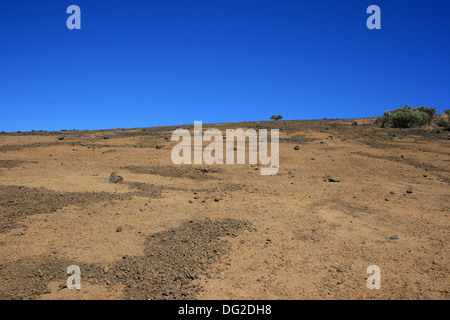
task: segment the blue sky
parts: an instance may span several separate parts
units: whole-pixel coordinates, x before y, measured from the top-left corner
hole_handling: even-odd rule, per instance
[[[443,0],[287,0],[126,0],[42,0],[38,1],[2,0],[0,7],[0,131],[58,130],[65,129],[106,129],[191,124],[197,119],[207,123],[268,120],[271,114],[282,114],[286,120],[303,119],[370,117],[405,104],[413,106],[423,105],[441,110],[450,109],[450,2]],[[81,8],[81,30],[68,30],[66,8],[73,3]],[[366,8],[373,3],[381,8],[381,30],[368,30]]]

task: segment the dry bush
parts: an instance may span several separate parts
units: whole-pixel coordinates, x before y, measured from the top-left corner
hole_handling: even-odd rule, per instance
[[[446,113],[439,115],[436,120],[436,123],[439,127],[450,128],[450,116]]]
[[[434,127],[430,126],[427,126],[425,129],[426,133],[428,133],[428,134],[433,132],[434,131]]]

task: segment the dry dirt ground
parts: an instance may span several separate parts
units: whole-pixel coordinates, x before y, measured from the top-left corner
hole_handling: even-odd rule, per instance
[[[222,131],[237,128],[280,128],[280,166],[276,176],[260,175],[261,165],[213,165],[202,171],[203,165],[174,165],[171,160],[171,151],[176,142],[169,141],[174,128],[193,129],[193,125],[170,127],[84,131],[0,133],[0,299],[449,299],[449,282],[450,143],[448,131],[426,133],[424,129],[382,129],[373,125],[373,119],[332,120],[250,122],[203,125],[203,129],[216,128]],[[78,265],[81,272],[81,290],[70,290],[66,285],[69,265]],[[368,277],[367,266],[378,265],[381,271],[381,289],[368,290],[366,282]],[[104,180],[114,171],[124,179],[116,184]],[[338,177],[340,182],[329,182],[329,177]]]

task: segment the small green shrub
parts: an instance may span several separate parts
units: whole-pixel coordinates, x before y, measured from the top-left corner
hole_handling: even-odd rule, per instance
[[[436,115],[436,111],[435,108],[428,108],[424,106],[421,106],[413,109],[427,114],[428,116],[426,120],[427,123],[430,123],[435,115]]]
[[[282,119],[284,117],[281,115],[273,115],[269,118],[272,120],[276,120],[274,121]]]
[[[381,127],[408,128],[415,126],[419,126],[429,124],[433,118],[436,112],[435,108],[429,108],[422,106],[414,108],[407,105],[390,111],[386,111],[383,116],[376,119],[376,123]]]

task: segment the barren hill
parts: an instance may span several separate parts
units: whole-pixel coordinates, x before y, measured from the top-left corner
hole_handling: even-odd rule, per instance
[[[0,134],[0,299],[449,299],[449,277],[450,148],[449,132],[427,132],[423,129],[382,129],[373,125],[373,119],[320,120],[203,124],[203,129],[216,128],[224,132],[233,128],[280,129],[280,156],[278,174],[271,176],[260,175],[261,165],[248,164],[176,165],[171,161],[171,152],[176,143],[171,141],[171,134],[177,128],[194,129],[192,124],[183,126],[110,130],[8,133]],[[75,264],[81,269],[81,290],[70,290],[66,287],[67,267]],[[370,275],[366,271],[373,264],[381,269],[381,289],[368,290],[366,281]],[[114,172],[123,179],[113,184],[108,178]]]

